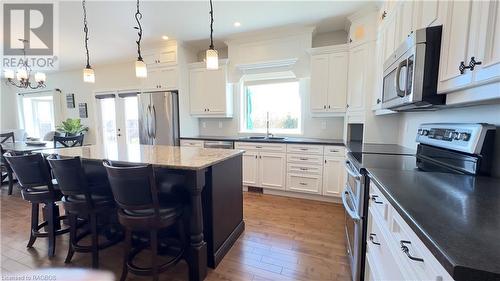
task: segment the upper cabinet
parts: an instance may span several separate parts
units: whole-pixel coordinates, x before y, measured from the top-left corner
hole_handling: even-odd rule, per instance
[[[219,70],[207,70],[204,63],[195,63],[190,65],[189,74],[190,113],[198,117],[232,117],[233,112],[232,89],[232,84],[228,83],[227,74],[227,60],[219,60]]]
[[[483,85],[488,83],[500,81],[500,36],[499,1],[468,1],[459,1],[441,2],[443,9],[443,36],[438,89],[438,93],[447,93]],[[488,94],[481,97],[474,97],[474,99],[500,98],[500,91],[498,86],[495,92],[488,89]]]
[[[154,68],[167,66],[171,66],[177,64],[177,44],[174,40],[170,42],[166,45],[160,48],[144,50],[143,55],[143,59],[146,64],[148,68]]]
[[[348,53],[347,44],[329,48],[316,48],[311,51],[311,77],[310,100],[310,108],[312,113],[323,113],[327,114],[344,113],[346,109],[347,83]]]
[[[156,68],[148,69],[148,78],[141,79],[141,83],[143,91],[152,91],[167,90],[165,91],[173,90],[177,90],[179,86],[178,82],[179,78],[178,67],[170,67],[166,68]]]
[[[354,47],[350,50],[349,55],[348,84],[348,89],[347,108],[348,112],[360,112],[365,110],[365,101],[368,97],[367,93],[370,93],[368,75],[368,70],[371,65],[370,60],[374,58],[370,56],[370,48],[374,48],[372,44],[365,44]]]

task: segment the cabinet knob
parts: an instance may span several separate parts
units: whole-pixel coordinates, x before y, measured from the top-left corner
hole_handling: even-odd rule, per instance
[[[349,108],[349,104],[346,104],[346,108]]]
[[[387,12],[385,10],[382,14],[381,18],[382,18],[383,21],[387,16]]]
[[[476,61],[474,56],[472,57],[471,58],[471,59],[469,63],[469,67],[471,71],[473,71],[476,65],[480,65],[483,63],[480,61]]]
[[[461,61],[459,67],[460,74],[464,74],[466,69],[469,69],[470,67],[471,66],[466,66],[464,62],[465,61]]]
[[[324,105],[324,109],[326,109],[326,105]]]
[[[350,38],[349,41],[351,44],[353,42],[352,38]]]
[[[377,100],[377,104],[380,104],[381,103],[381,99],[379,97]]]
[[[331,107],[329,104],[328,106],[329,110]]]

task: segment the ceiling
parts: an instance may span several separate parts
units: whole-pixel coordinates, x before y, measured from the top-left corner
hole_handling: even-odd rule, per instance
[[[347,16],[367,5],[368,1],[220,1],[214,0],[214,37],[219,45],[223,40],[236,33],[260,30],[268,28],[290,25],[314,25],[318,27],[317,32],[325,32],[344,29]],[[135,23],[134,15],[136,7],[136,1],[87,1],[87,11],[90,37],[89,44],[92,65],[107,64],[122,61],[133,60],[136,55],[135,42],[137,34],[133,27]],[[209,27],[209,1],[141,1],[141,10],[143,17],[142,23],[144,31],[143,40],[144,44],[151,44],[162,41],[161,36],[166,35],[173,39],[198,44],[205,38],[208,47]],[[60,1],[59,6],[59,61],[61,70],[74,69],[84,66],[82,7],[80,1]],[[237,21],[241,23],[240,28],[232,25]]]

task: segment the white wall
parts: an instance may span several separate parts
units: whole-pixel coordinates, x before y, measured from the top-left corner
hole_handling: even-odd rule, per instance
[[[0,87],[0,131],[7,129],[18,129],[17,118],[17,92],[10,87],[5,84],[5,79],[0,79],[1,86]]]
[[[346,44],[348,41],[348,33],[344,30],[336,30],[338,31],[334,31],[314,34],[312,38],[312,46],[313,48],[326,46],[342,44]]]
[[[453,108],[430,112],[423,112],[403,113],[400,120],[399,144],[408,147],[416,148],[415,138],[418,126],[423,123],[446,123],[488,123],[496,125],[497,127],[495,146],[495,157],[494,173],[496,176],[500,176],[500,104],[492,104],[488,105],[484,105],[458,108]]]

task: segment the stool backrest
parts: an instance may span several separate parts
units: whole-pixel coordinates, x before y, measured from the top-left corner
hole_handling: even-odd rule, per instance
[[[76,195],[85,195],[89,194],[87,180],[82,167],[80,157],[66,158],[62,159],[55,155],[52,155],[46,158],[58,183],[58,185],[62,193],[67,196]]]
[[[152,165],[121,165],[104,160],[103,163],[106,169],[113,196],[118,206],[123,209],[128,210],[155,209],[155,213],[158,217],[159,207],[158,193],[155,181],[154,173]]]
[[[20,185],[23,188],[29,188],[43,186],[47,186],[49,191],[52,192],[54,191],[53,186],[49,168],[44,157],[40,154],[32,154],[15,156],[7,152],[4,156],[9,165],[16,175]]]
[[[71,147],[82,146],[83,144],[84,136],[82,133],[81,135],[73,136],[57,136],[55,135],[53,139],[54,147],[55,148],[56,148],[58,143],[62,145],[64,147]]]

